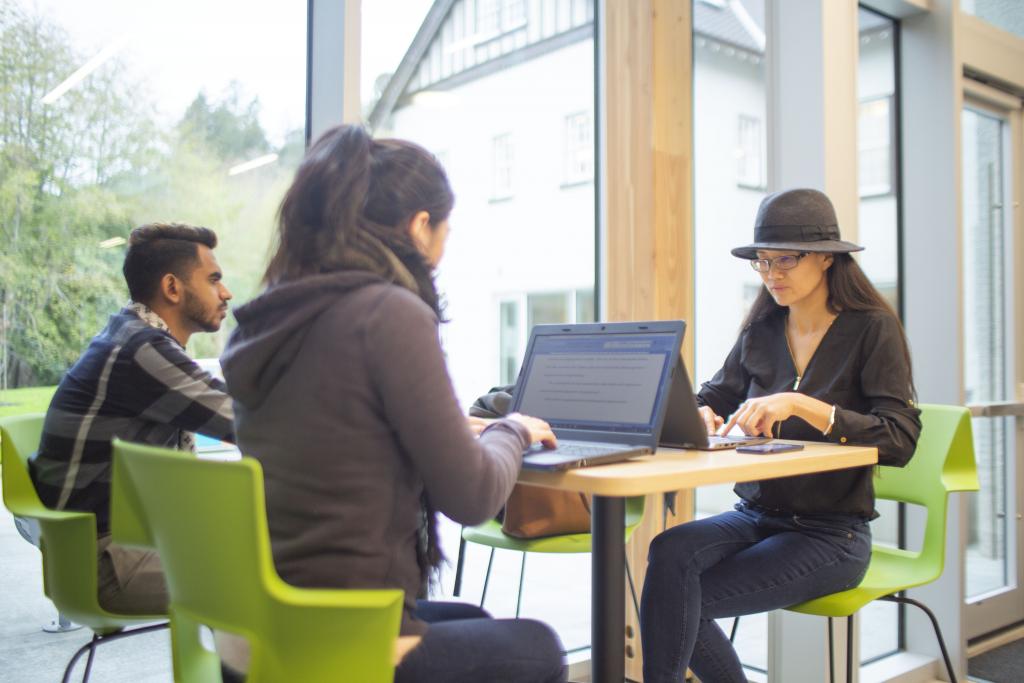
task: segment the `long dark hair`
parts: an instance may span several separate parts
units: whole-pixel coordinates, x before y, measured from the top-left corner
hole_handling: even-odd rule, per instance
[[[878,312],[892,316],[901,327],[902,355],[909,371],[912,367],[908,343],[897,313],[890,304],[873,285],[853,257],[847,253],[834,253],[832,265],[826,270],[826,280],[828,291],[826,306],[833,313],[844,311]],[[762,286],[742,325],[744,330],[756,323],[783,311],[784,307],[777,304],[766,287]],[[913,394],[913,383],[910,388]]]
[[[271,286],[311,275],[345,269],[346,252],[363,248],[367,235],[378,241],[394,253],[416,281],[421,298],[440,316],[441,305],[431,268],[408,234],[408,223],[420,211],[427,211],[432,227],[448,219],[455,202],[444,168],[430,152],[411,142],[395,139],[374,140],[361,126],[341,125],[326,131],[309,150],[279,208],[277,246],[264,275],[264,284]]]
[[[433,278],[432,267],[416,247],[408,231],[409,221],[421,211],[427,211],[432,228],[448,219],[455,200],[443,167],[431,153],[414,143],[396,139],[375,140],[360,126],[342,125],[326,131],[308,151],[279,207],[277,246],[264,275],[264,284],[269,287],[313,275],[350,269],[354,254],[367,257],[356,261],[366,265],[380,259],[380,244],[396,256],[414,280],[420,297],[442,318],[442,305]],[[439,546],[436,513],[425,493],[421,499],[423,516],[417,547],[417,558],[424,586],[444,559]]]

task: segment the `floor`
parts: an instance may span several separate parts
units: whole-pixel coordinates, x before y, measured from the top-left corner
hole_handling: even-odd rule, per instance
[[[40,628],[57,617],[54,609],[42,593],[39,552],[19,536],[9,514],[5,510],[0,513],[0,585],[5,586],[0,595],[0,683],[50,683],[60,679],[64,666],[75,651],[91,637],[86,629],[64,634],[45,633]],[[522,615],[546,621],[558,631],[567,649],[586,648],[589,642],[589,602],[590,580],[589,555],[555,556],[531,555],[527,563]],[[167,632],[137,636],[102,646],[94,664],[93,681],[116,683],[168,683],[172,680]],[[513,616],[520,566],[518,553],[497,551],[486,606],[495,616]],[[765,665],[764,615],[743,618],[736,642],[745,662],[761,668]],[[464,599],[479,600],[489,550],[478,546],[468,547],[463,590]],[[445,522],[441,529],[443,544],[453,563],[443,574],[441,593],[450,596],[458,544],[458,526]],[[870,618],[874,626],[865,636],[865,651],[885,647],[888,621],[896,615],[880,612]]]

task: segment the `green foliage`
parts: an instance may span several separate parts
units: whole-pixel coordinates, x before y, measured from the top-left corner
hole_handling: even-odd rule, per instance
[[[270,146],[258,119],[259,107],[258,100],[254,99],[247,104],[242,104],[241,88],[237,82],[233,82],[227,94],[218,104],[212,106],[204,92],[199,93],[187,109],[177,128],[183,141],[210,152],[215,158],[231,161],[244,161],[269,151]]]
[[[35,387],[6,390],[0,390],[0,417],[4,417],[34,413],[45,412],[55,391],[56,386]]]
[[[237,82],[218,100],[199,92],[177,124],[166,130],[156,124],[154,105],[123,62],[111,60],[49,106],[41,103],[43,97],[85,61],[85,56],[76,53],[66,32],[53,19],[24,11],[10,0],[0,0],[0,241],[0,388],[56,383],[109,316],[128,300],[121,272],[123,248],[101,248],[99,243],[111,237],[126,237],[133,226],[156,221],[189,223],[214,228],[221,241],[216,253],[238,304],[257,293],[273,228],[276,206],[303,151],[301,130],[288,138],[278,163],[230,178],[226,172],[232,165],[274,151],[260,125],[258,99],[246,101]],[[195,335],[190,351],[201,356],[219,356],[229,330],[213,335]]]

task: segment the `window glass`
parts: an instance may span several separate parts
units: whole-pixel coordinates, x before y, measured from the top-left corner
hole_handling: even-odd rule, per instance
[[[594,157],[593,128],[590,112],[579,112],[565,118],[565,184],[572,184],[593,181],[593,161]]]
[[[306,4],[241,1],[146,3],[129,0],[8,0],[0,8],[0,222],[6,234],[0,269],[0,388],[54,384],[128,295],[120,272],[126,239],[132,227],[154,221],[190,223],[210,227],[219,235],[218,258],[237,305],[257,292],[278,203],[304,149],[306,37]],[[217,356],[234,324],[230,315],[219,333],[195,335],[189,351],[198,356]]]
[[[751,242],[754,217],[766,191],[766,104],[767,90],[765,16],[765,0],[730,2],[693,0],[694,83],[694,153],[696,326],[695,342],[696,368],[690,368],[694,384],[709,380],[721,366],[738,335],[742,321],[761,286],[761,280],[747,263],[732,256],[730,249]],[[762,614],[742,618],[735,646],[744,666],[766,670],[766,621]],[[705,517],[731,509],[736,499],[731,486],[700,487],[695,495],[697,517]],[[728,633],[733,620],[725,619],[719,623]]]
[[[450,372],[460,402],[465,408],[491,387],[514,381],[532,324],[594,319],[595,235],[593,164],[594,49],[592,0],[459,0],[449,3],[383,0],[363,5],[362,76],[365,118],[375,134],[411,139],[443,157],[456,197],[445,258],[439,269],[438,284],[446,298],[448,322],[440,327]],[[532,555],[528,560],[522,614],[551,622],[569,649],[589,644],[589,557]],[[500,616],[513,615],[519,571],[519,553],[497,551],[486,607]],[[479,599],[489,551],[473,544],[467,549],[463,596]],[[459,528],[449,524],[442,528],[442,542],[448,557],[456,558]],[[453,572],[447,572],[441,590],[450,592]]]
[[[858,122],[859,220],[857,241],[866,248],[855,256],[869,278],[898,311],[899,274],[898,189],[896,181],[896,117],[895,107],[896,89],[896,24],[890,19],[861,7],[858,14],[860,39],[858,73],[859,118]]]
[[[960,0],[960,8],[963,12],[974,15],[983,20],[1001,29],[1024,38],[1024,13],[1019,0]]]
[[[896,177],[897,142],[896,129],[896,46],[898,25],[892,20],[862,7],[858,12],[859,48],[858,82],[859,116],[858,120],[859,220],[857,241],[865,247],[856,257],[867,276],[894,307],[899,311],[899,189]],[[899,605],[875,601],[864,609],[860,621],[861,661],[869,661],[899,650]],[[880,516],[871,522],[873,542],[898,546],[899,538],[900,508],[895,502],[879,500],[875,504]]]
[[[1000,115],[980,107],[968,106],[962,112],[963,251],[964,383],[966,404],[1013,401],[1012,318],[1008,313],[1012,302],[1007,283],[1013,277],[1006,260],[1012,252],[1011,212],[1006,209],[1011,170],[1007,154],[1010,124]],[[1017,508],[1011,488],[1016,435],[1014,417],[983,417],[972,420],[972,426],[981,490],[969,499],[969,530],[966,569],[967,597],[974,598],[1013,585],[1016,575],[1012,526],[1007,511]]]
[[[493,200],[510,198],[513,193],[513,171],[514,154],[512,136],[506,133],[492,138],[492,187],[491,196]]]

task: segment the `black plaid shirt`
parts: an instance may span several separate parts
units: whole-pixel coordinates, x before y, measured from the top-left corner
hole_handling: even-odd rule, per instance
[[[190,431],[234,442],[232,402],[223,383],[199,367],[168,332],[162,321],[148,310],[134,303],[111,317],[106,328],[92,340],[88,348],[63,378],[49,406],[38,453],[29,461],[32,478],[42,501],[51,508],[86,511],[96,514],[99,534],[108,531],[112,438],[172,448],[192,443]]]

